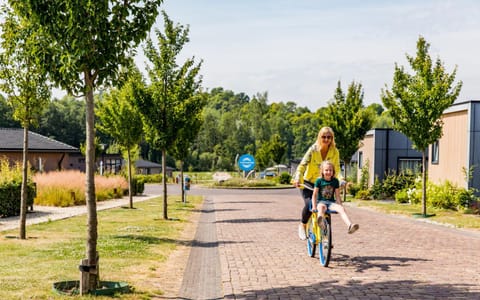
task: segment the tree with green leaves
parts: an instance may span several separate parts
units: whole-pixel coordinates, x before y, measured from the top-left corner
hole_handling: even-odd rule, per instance
[[[104,0],[94,1],[72,0],[59,0],[55,1],[45,0],[8,0],[16,14],[38,26],[43,35],[43,40],[48,41],[47,45],[32,52],[42,66],[44,71],[48,72],[50,80],[70,94],[85,97],[86,105],[86,193],[88,228],[85,270],[92,270],[84,273],[88,278],[85,283],[81,285],[81,295],[93,290],[98,286],[99,277],[97,271],[97,216],[94,179],[95,165],[94,91],[103,86],[108,86],[117,80],[120,66],[126,66],[130,64],[134,49],[145,39],[158,14],[158,8],[163,0],[136,0],[124,1]]]
[[[340,80],[335,91],[334,100],[328,104],[324,122],[334,130],[335,134],[335,142],[340,154],[340,158],[344,163],[344,178],[347,179],[347,169],[351,162],[351,158],[358,149],[360,141],[363,139],[367,131],[370,130],[374,119],[374,115],[371,110],[364,107],[363,102],[364,95],[361,83],[352,82],[349,86],[346,96],[342,89]],[[346,196],[344,192],[344,197]]]
[[[36,55],[36,51],[44,46],[43,41],[36,26],[27,18],[15,15],[11,9],[7,8],[3,17],[5,21],[1,25],[1,47],[3,51],[0,54],[0,89],[8,95],[8,101],[13,109],[13,115],[14,119],[20,122],[24,130],[23,145],[23,154],[21,195],[19,237],[26,240],[26,223],[28,188],[28,148],[29,146],[28,135],[30,127],[38,125],[38,121],[50,98],[50,88],[47,82],[46,72],[39,66]]]
[[[205,107],[206,99],[204,95],[197,91],[200,87],[200,81],[191,80],[190,82],[195,84],[190,87],[190,93],[183,94],[184,100],[180,102],[183,121],[181,119],[182,126],[178,128],[176,140],[170,150],[173,156],[178,160],[180,160],[180,165],[181,179],[180,183],[182,187],[184,186],[184,177],[183,173],[184,169],[184,161],[191,151],[191,147],[202,125],[203,120],[202,115],[203,108]],[[182,199],[186,200],[184,188],[182,188]]]
[[[147,40],[144,52],[151,64],[147,69],[150,81],[149,89],[149,96],[138,99],[137,104],[143,117],[146,140],[155,148],[162,151],[162,180],[164,196],[163,218],[168,219],[167,195],[166,160],[167,151],[175,144],[178,137],[178,130],[190,125],[187,114],[192,101],[195,113],[199,103],[193,102],[197,99],[191,96],[198,90],[200,82],[198,75],[201,63],[195,64],[194,58],[187,59],[180,67],[177,63],[177,57],[185,44],[189,41],[188,35],[189,27],[174,23],[163,10],[162,12],[164,23],[164,33],[157,29],[155,31],[158,41],[158,50],[151,39]],[[185,136],[190,136],[189,132],[184,131]]]
[[[456,73],[456,66],[451,75],[447,73],[440,58],[433,62],[428,52],[430,46],[421,35],[417,42],[417,48],[416,57],[405,55],[414,74],[407,73],[402,66],[395,65],[392,88],[383,90],[381,95],[384,106],[389,110],[394,122],[394,128],[407,136],[412,142],[413,148],[422,152],[422,194],[423,216],[427,217],[426,206],[426,187],[427,175],[426,152],[429,145],[437,141],[442,135],[443,124],[441,117],[445,109],[451,106],[459,95],[462,85],[461,81],[454,85]]]
[[[81,144],[85,142],[85,102],[70,96],[65,96],[60,99],[52,99],[46,108],[45,111],[40,120],[40,124],[37,133],[78,148]]]
[[[7,100],[4,96],[0,94],[0,127],[7,128],[17,128],[21,126],[20,122],[19,122],[13,118],[13,114],[14,110],[13,109]]]
[[[111,136],[115,141],[127,154],[127,172],[129,192],[129,207],[133,209],[132,186],[132,170],[131,151],[137,147],[142,139],[143,135],[143,125],[140,114],[135,105],[135,99],[145,96],[145,85],[139,70],[133,69],[126,83],[118,89],[113,89],[108,93],[104,97],[98,104],[98,108],[96,111],[98,118],[97,128]]]

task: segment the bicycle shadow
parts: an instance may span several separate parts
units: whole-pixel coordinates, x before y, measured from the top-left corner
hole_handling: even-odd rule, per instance
[[[416,258],[403,257],[385,256],[357,256],[352,258],[348,255],[340,254],[336,253],[332,253],[332,258],[330,267],[332,267],[332,262],[334,262],[333,266],[338,265],[338,267],[354,267],[356,272],[361,273],[371,269],[378,269],[386,272],[391,271],[391,267],[401,267],[410,266],[409,262],[428,261],[432,261],[428,259]]]

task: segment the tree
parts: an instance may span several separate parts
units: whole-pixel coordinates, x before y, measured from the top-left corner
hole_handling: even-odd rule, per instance
[[[197,78],[201,63],[195,65],[194,58],[187,59],[182,66],[178,66],[176,60],[179,53],[188,41],[189,26],[185,27],[179,24],[174,25],[166,13],[162,11],[165,33],[157,29],[155,31],[159,45],[158,50],[154,45],[152,40],[148,39],[144,50],[146,56],[152,65],[147,67],[148,74],[150,79],[149,96],[138,99],[137,104],[143,117],[146,139],[154,148],[162,151],[162,163],[164,200],[163,215],[164,219],[168,219],[166,169],[166,153],[175,143],[178,137],[178,130],[189,125],[186,114],[188,110],[189,101],[194,101],[191,97],[198,88],[200,83]],[[187,136],[191,133],[182,132]]]
[[[325,122],[335,131],[335,142],[340,154],[340,158],[344,163],[344,178],[347,179],[347,168],[350,164],[351,158],[359,147],[359,143],[364,137],[367,131],[370,130],[373,123],[374,117],[370,110],[364,107],[363,102],[364,94],[362,89],[362,85],[354,82],[350,84],[346,96],[343,92],[339,81],[335,92],[334,99],[327,107],[326,119]],[[347,197],[344,190],[344,198]]]
[[[175,158],[181,161],[180,165],[181,179],[180,183],[183,188],[184,184],[183,168],[184,166],[183,162],[191,150],[190,148],[198,134],[203,121],[202,116],[202,112],[206,102],[205,96],[201,93],[193,94],[199,87],[200,81],[192,80],[188,82],[196,83],[189,88],[190,92],[183,95],[184,99],[181,104],[183,107],[179,109],[184,113],[182,115],[183,121],[179,122],[184,124],[178,128],[177,134],[177,138],[174,143],[174,145],[170,149]],[[182,199],[187,199],[184,196],[184,190],[182,187]],[[193,76],[196,72],[190,74]]]
[[[19,121],[24,130],[22,176],[19,235],[21,239],[26,239],[26,226],[28,178],[28,149],[29,145],[28,138],[29,128],[38,124],[38,120],[49,100],[50,96],[50,88],[47,82],[46,74],[38,64],[35,53],[39,48],[43,47],[41,38],[38,33],[38,28],[26,18],[20,17],[15,15],[12,10],[7,8],[4,16],[5,20],[1,25],[2,33],[1,47],[3,50],[0,54],[0,89],[9,95],[8,99],[9,103],[13,109],[13,115],[14,119]]]
[[[96,113],[99,119],[98,128],[112,137],[122,149],[127,152],[127,161],[129,193],[129,207],[133,209],[132,186],[132,170],[131,151],[141,142],[143,131],[143,125],[140,114],[134,104],[136,98],[144,96],[145,87],[139,70],[132,70],[131,75],[125,84],[119,89],[113,89],[106,95],[104,100],[99,103],[99,108]]]
[[[154,22],[158,12],[157,8],[163,0],[97,1],[69,0],[27,0],[21,1],[9,0],[9,4],[13,7],[16,13],[40,27],[44,40],[49,42],[46,46],[33,52],[45,71],[49,72],[49,77],[55,84],[73,95],[85,97],[86,105],[86,193],[88,228],[85,270],[92,270],[83,275],[88,276],[88,283],[81,286],[81,295],[96,289],[99,280],[97,264],[97,219],[94,178],[95,167],[94,126],[94,91],[103,86],[108,86],[118,78],[119,66],[129,65],[133,50],[146,36]]]
[[[17,128],[21,126],[20,122],[16,121],[13,117],[13,113],[14,111],[13,109],[7,100],[3,95],[0,95],[0,127],[7,128]]]
[[[66,96],[61,99],[54,99],[50,101],[44,113],[41,118],[38,133],[56,140],[78,148],[83,143],[85,143],[85,102],[70,96]]]
[[[382,89],[382,100],[385,107],[389,110],[394,122],[394,128],[407,136],[412,142],[413,148],[422,152],[422,194],[423,216],[427,217],[426,208],[426,155],[427,147],[439,139],[442,135],[443,123],[441,119],[444,110],[453,104],[460,92],[462,85],[461,81],[452,87],[456,74],[456,66],[451,74],[446,73],[442,62],[438,59],[433,63],[428,51],[430,46],[421,35],[417,42],[417,48],[416,57],[405,55],[414,74],[412,75],[396,64],[393,79],[392,90]]]

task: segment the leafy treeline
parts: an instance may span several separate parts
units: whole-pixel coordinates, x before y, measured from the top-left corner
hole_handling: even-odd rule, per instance
[[[203,111],[203,122],[198,135],[190,149],[189,154],[184,160],[185,168],[192,171],[236,170],[235,157],[247,153],[254,155],[257,162],[258,170],[277,164],[288,164],[291,159],[301,158],[306,150],[314,141],[321,126],[329,125],[326,115],[328,111],[327,107],[322,107],[313,112],[309,108],[299,106],[293,102],[273,102],[269,100],[267,93],[258,93],[251,97],[245,94],[218,87],[204,93],[207,104]],[[85,103],[73,97],[66,96],[61,99],[54,99],[48,105],[40,121],[40,126],[36,131],[41,134],[76,147],[80,146],[85,140]],[[377,122],[373,127],[384,127],[391,123],[383,110],[382,106],[378,104],[370,104],[367,109],[376,118]],[[5,99],[0,96],[1,127],[19,127],[13,119]],[[145,159],[157,162],[161,162],[161,153],[142,141],[141,146],[141,156]],[[97,130],[101,143],[112,145],[114,140]],[[175,160],[171,157],[167,157],[167,165],[175,167]],[[340,82],[338,87],[332,90],[332,100],[336,93],[341,93]],[[111,145],[110,149],[119,149]]]

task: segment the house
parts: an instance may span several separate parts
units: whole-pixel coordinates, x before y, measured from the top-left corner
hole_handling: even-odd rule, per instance
[[[33,169],[39,171],[48,171],[64,169],[68,169],[70,162],[70,154],[79,153],[79,149],[75,147],[66,144],[41,135],[30,131],[28,133],[28,161]],[[24,129],[20,128],[0,128],[0,158],[6,157],[11,163],[23,161],[23,151]]]
[[[381,181],[391,172],[401,172],[408,169],[414,171],[421,171],[422,159],[422,153],[412,148],[412,143],[404,134],[392,129],[373,129],[367,132],[357,152],[358,170],[357,177],[359,181],[362,175],[362,168],[368,169],[368,186],[373,185],[376,178]]]
[[[139,159],[135,161],[135,166],[137,174],[161,174],[162,172],[162,165],[160,164],[145,160],[141,159]],[[167,177],[173,177],[173,168],[167,166],[166,169],[166,173]]]
[[[480,101],[473,100],[454,104],[446,110],[445,110],[441,118],[443,122],[443,135],[437,142],[429,146],[429,153],[431,158],[428,163],[428,178],[433,182],[440,183],[447,180],[462,187],[478,189],[477,196],[480,190]],[[473,170],[471,181],[466,179],[465,170]]]
[[[472,100],[454,104],[445,110],[441,117],[443,124],[442,137],[428,148],[427,161],[428,179],[434,183],[441,184],[447,180],[461,187],[476,189],[476,195],[480,195],[480,101]],[[365,136],[358,151],[358,159],[359,171],[366,165],[369,175],[369,185],[373,184],[376,177],[382,180],[390,169],[398,173],[406,169],[421,170],[421,153],[412,149],[412,143],[405,135],[392,129],[371,129]],[[465,172],[471,170],[471,178],[467,180]],[[362,171],[360,171],[357,178],[360,179]]]

